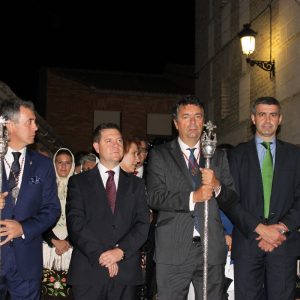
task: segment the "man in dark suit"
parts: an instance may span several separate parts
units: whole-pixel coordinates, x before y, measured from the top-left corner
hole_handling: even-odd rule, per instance
[[[131,300],[136,298],[136,286],[142,283],[142,276],[140,252],[140,248],[146,240],[149,227],[149,210],[146,204],[144,183],[141,179],[120,169],[119,163],[123,155],[123,140],[119,129],[116,124],[100,124],[94,131],[94,147],[99,156],[100,162],[94,169],[72,177],[69,182],[66,211],[67,211],[67,223],[69,235],[74,247],[69,272],[69,282],[72,286],[75,299],[85,299]]]
[[[179,133],[179,137],[169,143],[151,149],[147,172],[148,205],[159,212],[156,226],[155,253],[158,294],[159,299],[167,300],[186,299],[190,283],[194,285],[196,299],[202,299],[203,281],[203,243],[202,239],[204,232],[204,201],[209,200],[209,212],[208,231],[209,237],[208,248],[208,299],[218,300],[222,298],[224,278],[224,268],[227,250],[217,201],[225,208],[230,207],[232,198],[235,194],[226,155],[223,151],[217,149],[211,163],[211,169],[205,169],[203,165],[203,158],[200,147],[200,138],[204,123],[204,111],[203,106],[199,99],[193,96],[186,96],[178,101],[173,110],[173,117],[174,123]],[[194,163],[191,174],[190,158],[192,151],[194,155]],[[198,179],[199,185],[195,183],[194,179]],[[199,172],[199,165],[202,166]]]
[[[40,291],[42,272],[42,233],[55,223],[60,214],[60,206],[57,194],[57,189],[54,168],[51,160],[35,152],[30,151],[26,146],[33,143],[37,129],[33,103],[15,99],[8,101],[3,101],[0,105],[0,113],[7,121],[7,128],[9,139],[7,152],[4,159],[3,178],[2,190],[8,192],[2,213],[1,228],[1,267],[0,300],[4,297],[7,289],[12,300],[17,299],[40,299]]]
[[[280,103],[272,97],[263,97],[256,100],[252,108],[251,117],[252,122],[256,128],[255,138],[249,142],[241,144],[231,151],[230,162],[232,174],[239,197],[239,213],[232,218],[235,226],[233,234],[233,244],[232,255],[234,259],[235,285],[235,300],[259,300],[263,299],[274,300],[289,300],[295,299],[294,295],[296,283],[296,262],[299,251],[300,238],[298,230],[300,223],[300,151],[298,147],[276,139],[276,132],[282,120]],[[270,173],[265,177],[266,162],[269,158]]]

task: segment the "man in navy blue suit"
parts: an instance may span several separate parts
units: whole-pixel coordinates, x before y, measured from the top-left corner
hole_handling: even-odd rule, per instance
[[[255,137],[251,140],[238,146],[231,151],[230,158],[231,171],[239,198],[239,204],[233,212],[238,212],[232,215],[229,210],[229,214],[234,224],[232,254],[234,261],[234,284],[236,300],[291,300],[295,299],[296,275],[296,265],[300,244],[300,234],[298,230],[300,225],[300,149],[294,145],[280,140],[276,137],[277,130],[282,121],[281,107],[279,101],[272,97],[261,97],[254,102],[251,114],[251,120],[255,128]],[[264,176],[264,170],[269,167],[271,172]],[[266,184],[266,179],[270,180],[271,184]],[[268,187],[269,194],[266,193]]]
[[[21,299],[40,300],[40,291],[42,272],[42,233],[48,229],[57,219],[60,214],[60,206],[57,194],[57,189],[54,169],[51,160],[26,148],[26,146],[33,143],[37,129],[36,119],[33,104],[17,99],[3,101],[0,105],[0,114],[8,121],[6,125],[9,137],[8,149],[4,159],[3,182],[2,191],[8,192],[2,214],[0,233],[1,239],[0,299],[4,299],[7,290],[12,300]]]

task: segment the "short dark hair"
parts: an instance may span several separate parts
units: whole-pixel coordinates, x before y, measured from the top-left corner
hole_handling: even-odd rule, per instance
[[[119,131],[121,134],[121,131],[118,125],[114,123],[102,123],[96,127],[93,133],[93,142],[99,142],[101,138],[101,131],[105,129],[115,129]]]
[[[261,97],[255,100],[255,101],[252,106],[252,109],[251,114],[254,115],[255,115],[257,106],[260,104],[273,105],[274,105],[278,106],[279,110],[279,114],[281,111],[281,106],[278,100],[272,97],[266,96],[268,97]]]
[[[186,95],[178,100],[175,104],[172,109],[172,116],[173,120],[177,119],[178,113],[180,106],[185,106],[190,104],[198,106],[204,110],[204,106],[203,102],[200,101],[200,99],[193,95]]]
[[[20,113],[20,107],[22,106],[31,110],[34,112],[35,111],[33,102],[28,101],[24,101],[18,98],[12,98],[14,99],[5,100],[1,102],[0,103],[0,115],[6,119],[14,122],[18,122]]]

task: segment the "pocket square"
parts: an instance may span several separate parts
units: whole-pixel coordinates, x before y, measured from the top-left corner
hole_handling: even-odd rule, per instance
[[[29,184],[37,184],[41,183],[41,179],[37,176],[35,176],[29,179]]]

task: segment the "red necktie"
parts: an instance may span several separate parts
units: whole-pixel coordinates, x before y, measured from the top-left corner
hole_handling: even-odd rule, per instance
[[[111,170],[105,172],[108,173],[108,179],[106,183],[106,191],[109,202],[111,208],[113,214],[115,209],[116,195],[116,186],[114,180],[114,176],[115,172]]]

